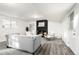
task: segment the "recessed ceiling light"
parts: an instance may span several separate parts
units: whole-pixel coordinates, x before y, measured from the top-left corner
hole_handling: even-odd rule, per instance
[[[35,15],[31,16],[34,18],[39,18],[41,16]]]
[[[15,5],[17,3],[5,3],[5,5]]]
[[[5,3],[4,5],[14,7],[18,5],[15,3]]]
[[[10,4],[17,4],[15,3],[7,3]]]

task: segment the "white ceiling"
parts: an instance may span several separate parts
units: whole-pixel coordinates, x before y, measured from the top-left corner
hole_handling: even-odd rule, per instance
[[[17,3],[13,4],[5,3],[0,3],[0,12],[2,12],[11,16],[14,16],[28,20],[34,20],[36,18],[40,18],[44,19],[42,18],[54,21],[61,21],[62,19],[68,12],[72,7],[74,4],[75,3]]]

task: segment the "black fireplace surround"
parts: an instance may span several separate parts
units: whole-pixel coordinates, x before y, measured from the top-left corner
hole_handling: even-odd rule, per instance
[[[43,36],[45,32],[46,33],[48,34],[48,20],[37,20],[36,24],[36,28],[37,34],[42,34]]]

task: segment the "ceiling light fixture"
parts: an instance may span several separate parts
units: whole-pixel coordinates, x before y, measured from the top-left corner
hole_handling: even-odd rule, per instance
[[[15,5],[17,3],[6,3],[6,5]]]
[[[41,16],[35,15],[31,16],[34,18],[39,18]]]

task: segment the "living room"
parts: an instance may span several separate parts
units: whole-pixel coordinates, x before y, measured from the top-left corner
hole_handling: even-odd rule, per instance
[[[78,48],[79,50],[78,41],[78,26],[79,22],[78,24],[79,7],[78,8],[79,4],[77,3],[17,3],[13,4],[5,3],[0,3],[0,35],[1,33],[0,38],[0,55],[78,55],[79,53]]]

